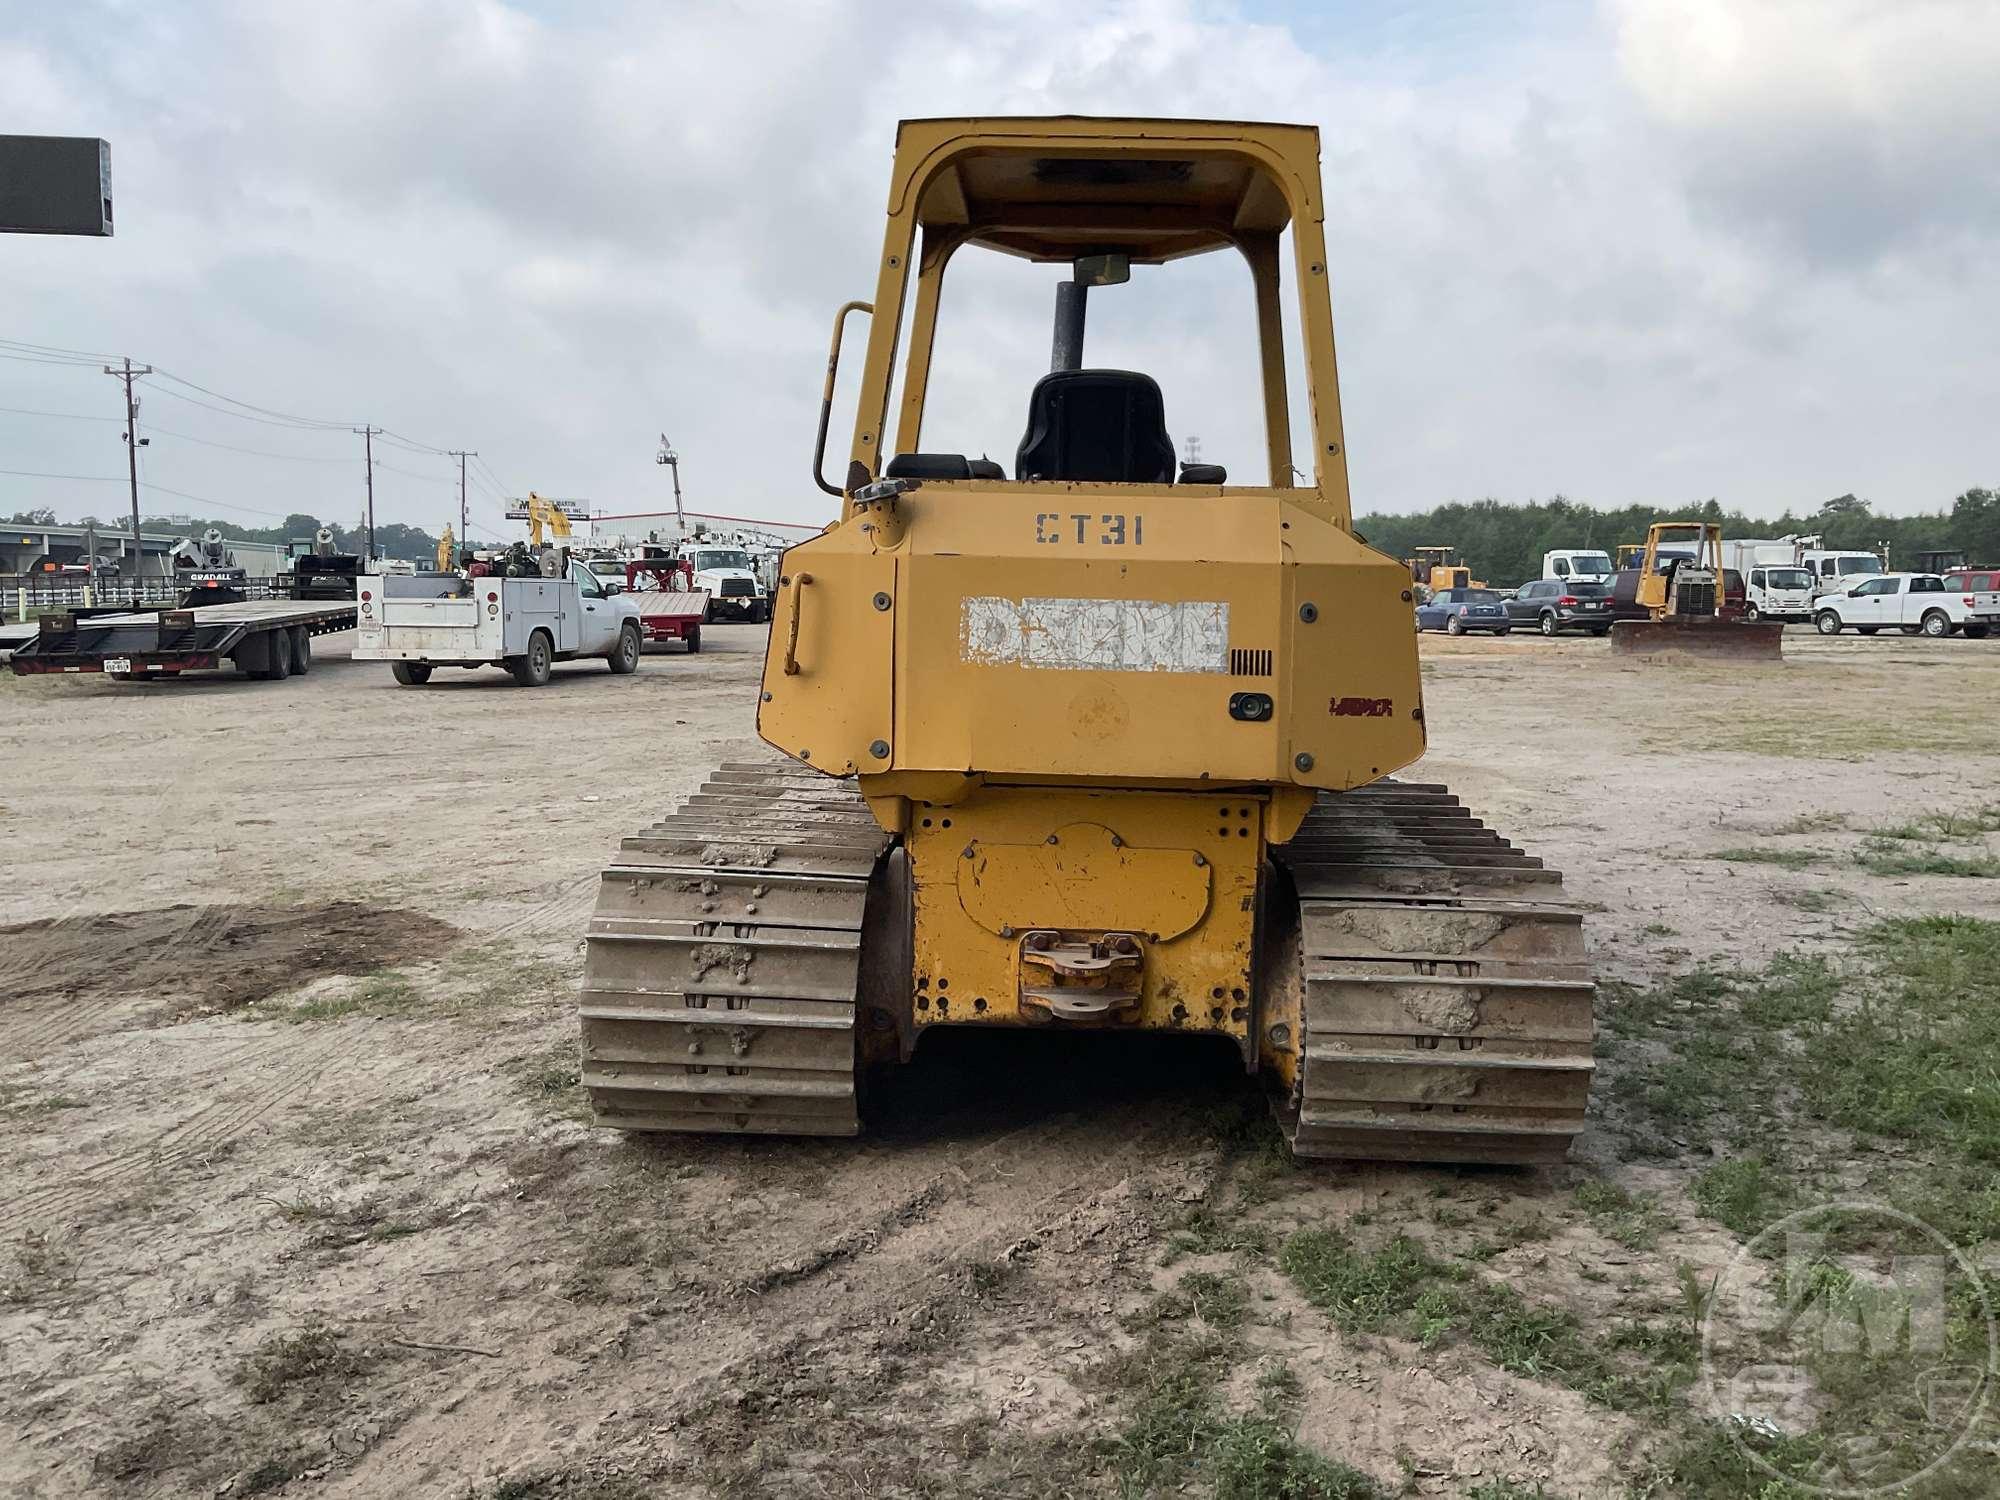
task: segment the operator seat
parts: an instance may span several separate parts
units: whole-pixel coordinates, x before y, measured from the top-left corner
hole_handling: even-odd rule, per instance
[[[1172,484],[1175,473],[1175,451],[1165,426],[1162,394],[1155,380],[1143,373],[1106,369],[1052,371],[1038,379],[1031,395],[1028,427],[1017,453],[1016,479],[1127,483]]]

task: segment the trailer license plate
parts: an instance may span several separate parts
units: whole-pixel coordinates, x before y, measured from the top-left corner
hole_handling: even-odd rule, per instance
[[[130,659],[126,658],[107,658],[102,666],[105,673],[124,674],[129,674],[132,667]]]

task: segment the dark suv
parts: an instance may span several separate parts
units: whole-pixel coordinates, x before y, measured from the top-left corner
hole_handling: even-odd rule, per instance
[[[1516,626],[1535,626],[1547,637],[1568,630],[1587,630],[1598,637],[1608,633],[1611,623],[1610,591],[1605,584],[1557,580],[1540,580],[1523,585],[1507,603],[1508,615]]]

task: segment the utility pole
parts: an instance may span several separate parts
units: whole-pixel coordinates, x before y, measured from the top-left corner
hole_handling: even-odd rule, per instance
[[[460,523],[458,533],[458,544],[461,550],[468,545],[468,529],[466,487],[466,461],[469,456],[477,456],[477,450],[447,450],[451,455],[458,457],[460,469]]]
[[[367,502],[365,523],[367,547],[367,555],[364,564],[372,567],[376,556],[373,495],[372,437],[383,429],[365,425],[362,429],[351,429],[356,433],[364,436],[364,447],[367,472]]]
[[[138,447],[142,444],[137,432],[138,404],[134,396],[133,383],[137,377],[153,373],[150,366],[134,367],[128,355],[122,362],[122,368],[104,367],[104,372],[123,381],[126,410],[126,427],[123,435],[128,448],[128,471],[130,490],[133,592],[132,601],[136,608],[140,600],[138,581],[142,570],[142,549],[140,524],[140,507],[136,468]]]

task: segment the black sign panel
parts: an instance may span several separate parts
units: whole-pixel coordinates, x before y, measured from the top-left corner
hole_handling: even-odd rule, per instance
[[[109,236],[113,233],[109,143],[97,138],[0,135],[0,233],[32,233]]]

